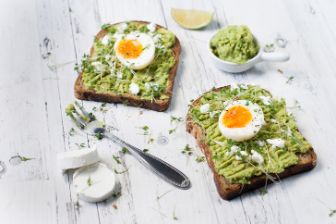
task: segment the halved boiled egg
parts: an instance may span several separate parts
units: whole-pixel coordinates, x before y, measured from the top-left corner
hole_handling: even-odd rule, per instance
[[[131,69],[138,70],[142,69],[146,67],[153,61],[155,53],[155,47],[153,39],[149,35],[142,33],[131,33],[123,38],[119,38],[116,42],[114,46],[114,51],[115,49],[116,56],[120,62]]]
[[[219,116],[218,126],[220,131],[226,138],[234,140],[238,142],[250,139],[254,137],[259,131],[262,126],[265,123],[264,119],[264,115],[262,110],[259,105],[246,100],[236,100],[238,101],[233,101],[226,104],[225,109]]]

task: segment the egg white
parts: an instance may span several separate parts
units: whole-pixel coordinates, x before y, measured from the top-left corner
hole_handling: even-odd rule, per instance
[[[261,127],[265,124],[263,111],[262,110],[259,105],[256,104],[246,100],[236,100],[238,101],[233,101],[226,103],[225,108],[221,113],[219,117],[218,124],[219,129],[224,136],[229,139],[231,139],[238,142],[244,141],[252,138],[258,133]],[[248,109],[252,116],[252,120],[244,127],[240,128],[231,128],[227,127],[222,123],[223,117],[227,111],[229,109],[234,106],[238,106],[238,105],[244,107]]]
[[[133,58],[129,59],[125,58],[119,53],[117,49],[119,45],[121,40],[123,40],[123,38],[118,38],[114,46],[114,49],[116,53],[116,56],[121,63],[130,68],[134,70],[138,70],[143,69],[149,65],[153,60],[155,55],[155,47],[153,39],[149,35],[142,33],[131,33],[124,37],[124,39],[136,40],[140,42],[143,47],[143,51],[141,53],[137,58]]]

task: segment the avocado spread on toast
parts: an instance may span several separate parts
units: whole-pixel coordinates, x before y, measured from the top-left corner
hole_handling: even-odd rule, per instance
[[[172,48],[174,47],[175,39],[174,34],[167,30],[162,28],[158,28],[154,31],[150,32],[145,23],[137,22],[127,22],[127,28],[121,32],[117,30],[119,24],[113,25],[105,25],[101,28],[106,31],[109,38],[108,44],[104,44],[101,38],[96,38],[93,45],[93,55],[84,55],[81,66],[83,82],[85,87],[100,93],[113,93],[117,95],[122,95],[129,92],[131,83],[136,84],[140,89],[137,95],[140,99],[149,100],[166,99],[169,97],[164,93],[167,87],[170,70],[176,62]],[[126,35],[131,33],[145,33],[151,36],[155,42],[155,56],[152,62],[146,68],[139,70],[133,70],[121,63],[115,55],[114,46],[118,35]],[[96,68],[98,63],[99,69]]]
[[[311,147],[298,130],[293,116],[286,111],[286,105],[284,99],[274,99],[268,91],[257,86],[249,85],[239,85],[237,86],[228,86],[215,91],[211,91],[204,94],[197,103],[189,109],[189,115],[195,124],[200,126],[204,135],[204,141],[210,149],[215,170],[224,177],[231,183],[248,184],[252,177],[270,173],[276,174],[284,171],[287,167],[297,164],[299,160],[298,155],[307,152]],[[261,107],[264,114],[265,123],[255,137],[246,141],[238,142],[225,138],[221,133],[218,127],[218,121],[220,113],[224,110],[225,106],[224,102],[232,101],[233,100],[247,100],[257,104]],[[252,153],[256,152],[262,156],[264,163],[258,164],[249,159]],[[278,147],[270,144],[269,139],[280,139],[284,141],[284,146]],[[200,110],[200,106],[208,104],[210,109],[205,113]],[[241,150],[231,153],[232,146]],[[264,99],[268,99],[267,103]]]

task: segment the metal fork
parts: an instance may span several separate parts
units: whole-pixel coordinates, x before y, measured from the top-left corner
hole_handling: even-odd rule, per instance
[[[76,100],[74,104],[70,104],[66,110],[67,115],[68,115],[78,128],[82,130],[89,135],[93,135],[99,138],[106,138],[111,140],[122,147],[126,147],[133,156],[142,164],[153,172],[158,176],[167,182],[179,188],[184,189],[188,189],[191,187],[191,183],[187,176],[176,168],[162,160],[146,152],[144,152],[138,148],[122,140],[113,134],[107,131],[102,124],[102,122],[98,121],[93,114],[86,111],[82,105],[81,106]]]

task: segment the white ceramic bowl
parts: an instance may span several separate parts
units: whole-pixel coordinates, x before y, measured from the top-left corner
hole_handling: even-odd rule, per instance
[[[290,57],[288,53],[286,52],[275,52],[267,53],[263,52],[262,48],[257,38],[255,36],[255,38],[257,42],[260,47],[258,54],[254,57],[243,64],[238,64],[226,61],[219,58],[213,53],[211,48],[210,43],[213,37],[217,34],[217,30],[211,37],[208,42],[208,46],[207,46],[210,56],[211,59],[217,68],[223,71],[229,72],[232,73],[240,73],[250,69],[256,64],[263,61],[277,62],[281,62],[288,61]]]

